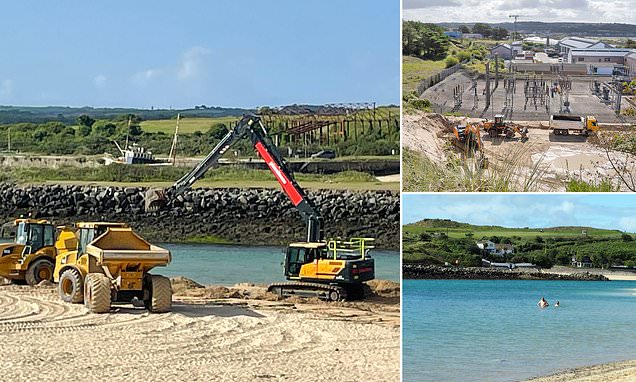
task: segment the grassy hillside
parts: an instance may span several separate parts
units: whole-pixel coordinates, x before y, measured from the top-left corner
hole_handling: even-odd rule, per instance
[[[181,118],[179,122],[179,132],[185,134],[191,134],[197,131],[202,132],[206,132],[213,126],[219,124],[224,124],[228,126],[232,123],[238,121],[241,117],[233,116],[223,116],[225,117],[207,118]],[[141,127],[145,132],[152,133],[162,132],[168,134],[174,134],[176,123],[176,119],[162,119],[160,120],[149,120],[140,122]]]
[[[580,259],[587,255],[597,267],[612,265],[636,265],[636,243],[633,236],[617,230],[611,230],[588,227],[511,228],[496,226],[480,226],[446,220],[429,219],[403,226],[403,245],[404,261],[413,263],[440,264],[446,262],[467,266],[480,266],[482,257],[498,261],[531,262],[548,268],[555,264],[569,265],[572,257]],[[482,253],[475,243],[479,240],[490,240],[496,243],[511,244],[515,247],[515,253],[502,258]]]
[[[495,236],[533,238],[537,236],[548,237],[578,237],[582,236],[582,232],[586,231],[588,236],[609,237],[621,237],[622,232],[618,230],[610,230],[587,227],[561,227],[539,228],[510,228],[498,226],[479,226],[456,222],[449,220],[428,219],[415,223],[409,224],[404,226],[404,231],[413,234],[420,234],[424,232],[431,234],[438,233],[444,233],[453,238],[457,238],[466,237],[466,234],[472,234],[477,238]]]
[[[432,75],[440,72],[445,68],[445,64],[444,60],[424,60],[416,57],[406,56],[402,56],[403,62],[402,70],[403,74],[402,78],[403,88],[403,93],[406,94],[415,90],[421,81]]]

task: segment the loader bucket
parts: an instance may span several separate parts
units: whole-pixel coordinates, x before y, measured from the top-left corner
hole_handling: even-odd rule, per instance
[[[145,205],[145,211],[150,212],[157,211],[163,208],[167,203],[167,199],[164,190],[160,189],[148,189],[145,193],[144,197]]]

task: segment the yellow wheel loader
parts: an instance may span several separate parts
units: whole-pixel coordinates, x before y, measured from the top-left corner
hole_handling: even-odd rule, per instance
[[[170,251],[148,243],[124,223],[90,222],[81,222],[72,227],[62,227],[56,245],[58,253],[55,264],[54,279],[58,284],[58,292],[62,300],[69,303],[83,303],[93,313],[104,313],[109,311],[112,303],[143,303],[148,310],[159,313],[171,311],[172,292],[170,280],[162,276],[148,273],[152,268],[167,265],[171,260]]]
[[[55,238],[55,227],[47,220],[25,219],[15,219],[15,235],[13,243],[0,244],[0,276],[10,280],[14,283],[21,284],[35,285],[44,280],[53,281],[53,275],[56,253],[54,244]]]

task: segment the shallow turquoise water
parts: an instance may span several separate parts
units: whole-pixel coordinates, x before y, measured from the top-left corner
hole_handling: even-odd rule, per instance
[[[636,358],[636,281],[592,282],[560,281],[452,280],[405,280],[403,286],[403,381],[514,381],[551,373],[563,369],[613,361]],[[540,309],[535,305],[542,295],[551,303],[560,300],[562,306]]]
[[[284,280],[282,264],[284,259],[283,249],[279,247],[219,245],[204,245],[162,244],[172,252],[172,262],[165,268],[158,268],[156,272],[170,277],[180,275],[187,277],[204,284],[233,284],[241,282],[262,283],[267,283]],[[399,281],[400,266],[399,259],[399,252],[395,251],[374,250],[370,253],[375,260],[376,268],[376,278]]]

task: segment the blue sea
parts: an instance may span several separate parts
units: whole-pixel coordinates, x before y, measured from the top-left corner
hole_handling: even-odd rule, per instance
[[[563,369],[636,358],[636,281],[591,282],[567,281],[450,280],[403,280],[403,378],[404,382],[425,381],[515,381],[553,373]],[[539,309],[536,304],[543,295],[552,305],[545,309]],[[555,300],[560,300],[561,307],[553,307]]]
[[[158,268],[155,272],[170,277],[179,275],[187,277],[203,284],[233,284],[241,282],[260,283],[268,283],[284,280],[283,269],[284,254],[282,247],[254,246],[161,244],[172,252],[172,262],[165,268]],[[375,259],[376,273],[376,278],[399,282],[400,272],[400,259],[398,251],[372,250],[370,255]]]

